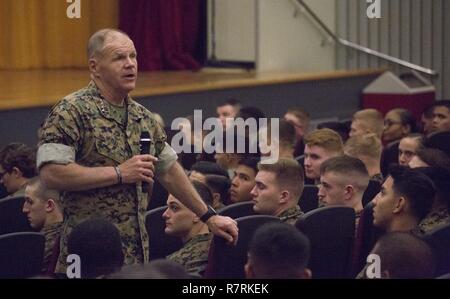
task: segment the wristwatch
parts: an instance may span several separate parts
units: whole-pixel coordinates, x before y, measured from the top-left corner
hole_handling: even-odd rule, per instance
[[[206,213],[201,216],[200,219],[202,222],[206,223],[209,218],[213,216],[218,215],[218,213],[209,205],[208,204],[208,209]]]

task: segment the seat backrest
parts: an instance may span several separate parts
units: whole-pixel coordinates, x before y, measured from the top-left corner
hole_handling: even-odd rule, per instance
[[[167,208],[167,206],[164,206],[148,211],[145,216],[145,223],[147,231],[149,238],[149,259],[153,260],[162,258],[163,259],[168,255],[178,250],[182,247],[182,242],[179,238],[167,235],[164,230],[165,230],[165,221],[162,216],[164,212]]]
[[[34,232],[17,232],[0,236],[0,278],[8,278],[13,279],[28,278],[39,274],[42,268],[45,243],[45,238],[43,234]]]
[[[305,185],[304,188],[303,192],[299,200],[299,205],[302,211],[305,213],[318,208],[319,203],[318,196],[318,187],[314,185]]]
[[[254,205],[252,201],[247,201],[243,202],[240,202],[229,205],[224,207],[218,211],[218,215],[219,214],[223,216],[227,216],[233,219],[237,219],[238,218],[247,216],[256,215],[256,214],[253,209]]]
[[[0,235],[5,234],[17,232],[22,232],[33,231],[29,223],[26,215],[22,211],[23,205],[25,201],[25,197],[9,197],[0,200]]]
[[[362,202],[364,208],[369,202],[371,202],[374,197],[380,192],[381,188],[381,183],[378,181],[374,180],[370,180],[368,185],[363,195]]]
[[[355,230],[355,214],[354,209],[348,207],[334,206],[329,206],[316,209],[301,216],[295,226],[309,238],[311,245],[311,253],[310,260],[308,265],[312,272],[313,278],[348,278]]]
[[[424,238],[432,248],[436,259],[436,276],[440,276],[450,272],[450,223],[439,227],[433,230],[424,236]]]
[[[228,245],[225,239],[217,236],[214,236],[210,249],[208,264],[208,271],[207,278],[215,278],[240,279],[245,278],[245,273],[244,269],[247,259],[247,253],[249,244],[254,233],[260,226],[266,223],[274,221],[280,222],[278,217],[263,215],[254,215],[238,218],[236,220],[239,231],[238,241],[236,246]]]

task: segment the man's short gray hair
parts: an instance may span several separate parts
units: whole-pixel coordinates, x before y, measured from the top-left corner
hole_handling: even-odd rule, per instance
[[[102,29],[94,33],[90,38],[88,44],[87,51],[88,59],[90,59],[99,54],[102,52],[106,38],[111,34],[116,33],[122,34],[128,37],[130,37],[126,33],[120,30],[107,28],[108,29]]]

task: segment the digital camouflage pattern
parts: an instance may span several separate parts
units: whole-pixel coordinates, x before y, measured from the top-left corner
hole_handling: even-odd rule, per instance
[[[443,207],[437,211],[433,212],[432,212],[425,217],[419,224],[419,229],[421,234],[425,234],[430,232],[440,226],[450,223],[450,216],[447,207]]]
[[[41,232],[42,233],[44,234],[45,238],[45,246],[44,253],[43,264],[41,272],[46,274],[53,254],[53,251],[55,247],[55,243],[60,235],[62,226],[62,222],[58,222],[44,227]]]
[[[208,257],[210,245],[212,238],[212,233],[207,234],[203,234],[195,236],[190,240],[179,250],[166,257],[167,259],[177,263],[185,267],[186,270],[189,274],[197,276],[203,276],[205,270],[208,262]]]
[[[120,115],[113,113],[108,102],[104,100],[95,84],[92,80],[87,87],[67,96],[53,107],[42,127],[39,134],[39,146],[46,144],[62,144],[73,148],[75,153],[75,163],[87,167],[117,166],[136,155],[140,155],[140,138],[141,132],[148,131],[152,139],[151,154],[158,158],[165,146],[166,135],[147,109],[130,98],[126,99],[127,113],[127,118],[123,124]],[[145,227],[144,214],[147,208],[148,202],[147,194],[142,193],[140,184],[124,184],[78,192],[63,192],[61,199],[62,206],[64,211],[65,221],[61,236],[61,252],[56,271],[58,273],[65,273],[65,266],[67,254],[67,238],[72,229],[78,224],[91,217],[101,217],[116,225],[121,234],[126,265],[141,263],[148,260],[148,237]],[[45,153],[47,157],[52,153]]]
[[[280,220],[282,223],[286,223],[291,225],[295,225],[296,221],[298,220],[300,216],[304,214],[298,205],[293,206],[295,207],[290,208],[283,212],[279,215]]]

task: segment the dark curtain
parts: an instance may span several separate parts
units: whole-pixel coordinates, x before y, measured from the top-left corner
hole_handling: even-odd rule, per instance
[[[119,28],[130,35],[135,44],[138,54],[138,61],[140,70],[150,71],[155,70],[199,70],[200,64],[194,59],[195,53],[198,49],[199,37],[199,29],[201,14],[200,10],[201,0],[120,0],[120,15]]]

